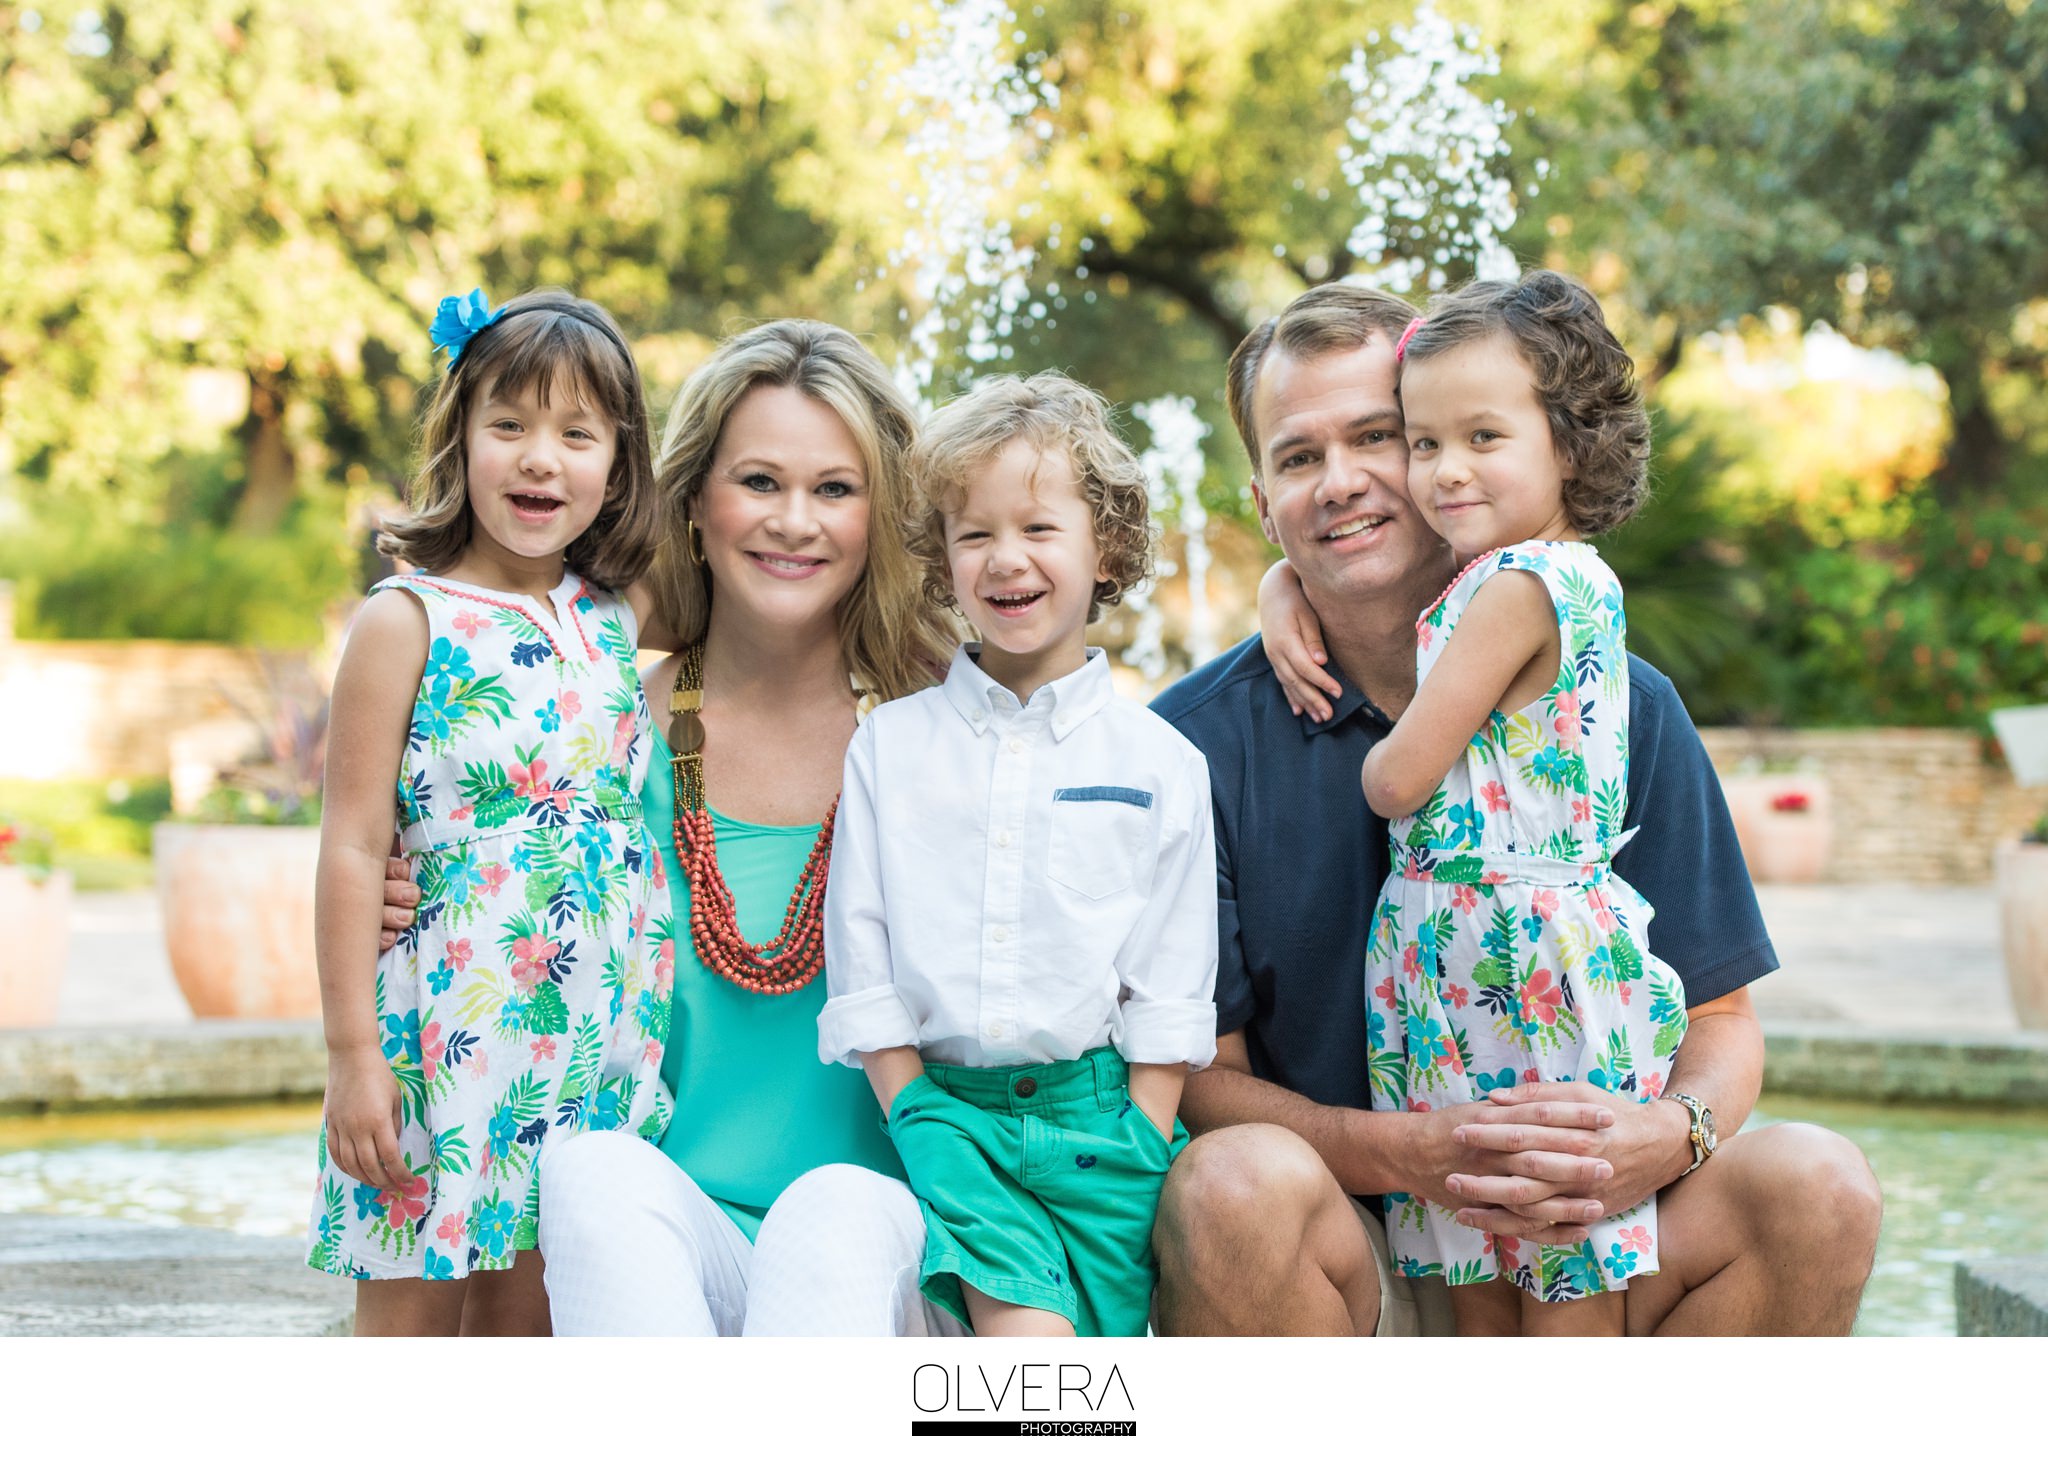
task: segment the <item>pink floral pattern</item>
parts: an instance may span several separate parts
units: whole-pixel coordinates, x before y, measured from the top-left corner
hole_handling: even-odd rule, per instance
[[[520,601],[441,579],[408,575],[380,583],[416,594],[429,615],[430,644],[398,787],[401,835],[423,895],[415,923],[378,965],[376,1001],[385,1055],[400,1085],[400,1151],[418,1181],[402,1190],[374,1190],[341,1173],[321,1150],[308,1259],[315,1268],[360,1279],[449,1278],[510,1266],[518,1249],[534,1247],[539,1173],[549,1139],[585,1129],[624,1129],[653,1139],[666,1125],[672,1102],[659,1078],[660,1043],[668,1036],[672,960],[666,879],[641,815],[640,795],[652,752],[651,719],[635,666],[635,623],[623,602],[568,579],[554,595],[562,626]]]
[[[1373,917],[1366,978],[1370,1075],[1375,1110],[1422,1110],[1478,1100],[1493,1090],[1531,1081],[1588,1081],[1630,1101],[1661,1096],[1685,1025],[1683,986],[1647,946],[1651,909],[1608,865],[1625,834],[1629,691],[1621,586],[1590,545],[1532,542],[1500,549],[1472,563],[1418,625],[1418,679],[1427,678],[1478,588],[1506,569],[1537,575],[1549,592],[1562,635],[1559,674],[1551,690],[1514,715],[1494,713],[1424,807],[1392,825],[1391,871]],[[1409,1194],[1388,1197],[1389,1238],[1400,1270],[1466,1284],[1506,1275],[1536,1298],[1561,1301],[1626,1286],[1627,1279],[1657,1270],[1654,1199],[1596,1224],[1588,1243],[1568,1248],[1495,1240],[1457,1224],[1452,1212]]]

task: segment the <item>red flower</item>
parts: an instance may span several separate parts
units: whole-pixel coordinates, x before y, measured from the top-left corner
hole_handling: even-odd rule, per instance
[[[445,951],[446,961],[458,972],[463,971],[473,956],[471,941],[467,939],[459,939],[449,944]]]
[[[1469,990],[1456,985],[1448,985],[1445,991],[1445,996],[1452,1008],[1465,1008],[1469,1003]]]
[[[1587,797],[1576,797],[1572,803],[1572,816],[1574,821],[1583,823],[1591,821],[1593,816],[1591,799]]]
[[[508,865],[498,862],[484,863],[481,869],[481,875],[486,895],[494,896],[510,877],[511,869]]]
[[[1564,1003],[1561,990],[1548,969],[1538,969],[1523,985],[1524,1004],[1532,1011],[1542,1025],[1551,1026],[1556,1023],[1558,1011]]]
[[[1478,903],[1478,893],[1474,887],[1460,884],[1453,890],[1452,901],[1454,908],[1467,913],[1474,911]]]
[[[438,1236],[452,1246],[460,1243],[464,1237],[465,1215],[461,1209],[442,1218],[437,1230]]]
[[[546,764],[544,760],[536,759],[529,765],[514,763],[509,766],[508,774],[516,794],[529,800],[550,797],[554,790],[545,782]]]
[[[1488,812],[1504,811],[1510,808],[1510,802],[1504,785],[1498,781],[1490,781],[1479,791]]]
[[[1621,1230],[1619,1241],[1625,1248],[1647,1253],[1651,1249],[1652,1243],[1648,1229],[1642,1225]]]
[[[379,1193],[378,1203],[385,1208],[387,1226],[395,1231],[424,1215],[428,1184],[425,1178],[416,1176],[402,1188],[386,1189]]]
[[[530,1047],[533,1060],[537,1063],[543,1060],[550,1060],[555,1057],[557,1049],[555,1038],[551,1036],[542,1036],[530,1041]]]
[[[1539,889],[1531,898],[1531,910],[1533,914],[1547,920],[1554,917],[1558,909],[1559,901],[1555,892],[1548,889]]]
[[[454,626],[467,638],[473,638],[485,625],[482,619],[474,613],[464,610],[455,617]]]
[[[441,1027],[439,1021],[427,1025],[421,1032],[422,1064],[423,1078],[431,1084],[440,1065],[444,1048],[440,1037]]]

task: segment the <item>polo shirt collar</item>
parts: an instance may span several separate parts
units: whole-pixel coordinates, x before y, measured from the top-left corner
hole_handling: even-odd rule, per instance
[[[1082,667],[1035,690],[1026,708],[1045,711],[1054,740],[1061,740],[1108,704],[1115,693],[1107,656],[1100,647],[1088,647]],[[986,732],[1018,711],[1020,705],[1014,695],[981,669],[976,659],[981,644],[972,642],[957,648],[942,686],[945,698],[977,734]]]
[[[1342,691],[1333,704],[1332,715],[1328,720],[1318,723],[1305,712],[1296,717],[1305,735],[1312,736],[1332,731],[1363,711],[1365,718],[1391,727],[1393,721],[1359,689],[1352,686],[1333,665],[1326,665],[1342,686]]]

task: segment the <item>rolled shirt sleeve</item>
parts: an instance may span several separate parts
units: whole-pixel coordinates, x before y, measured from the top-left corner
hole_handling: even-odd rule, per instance
[[[819,1057],[823,1062],[859,1066],[859,1053],[918,1044],[918,1025],[894,983],[887,910],[882,887],[875,786],[874,723],[863,723],[848,746],[831,854],[824,913],[825,970],[828,998],[819,1015]]]
[[[1214,1000],[1218,953],[1216,858],[1212,805],[1206,760],[1189,746],[1163,805],[1160,848],[1150,900],[1117,956],[1117,970],[1124,986],[1119,1006],[1117,1048],[1128,1062],[1162,1064],[1184,1062],[1199,1070],[1213,1061],[1216,1049],[1217,1011]]]

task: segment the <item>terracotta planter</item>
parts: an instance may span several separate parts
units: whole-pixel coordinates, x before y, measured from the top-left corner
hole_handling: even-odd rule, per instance
[[[17,867],[0,868],[0,1027],[41,1027],[56,1022],[58,993],[68,957],[71,875],[63,871],[37,879]]]
[[[2048,843],[2010,842],[1997,848],[1995,865],[2006,973],[2014,1009],[2023,1029],[2048,1030]]]
[[[314,889],[320,833],[308,827],[214,826],[163,823],[154,828],[155,861],[167,952],[175,979],[196,1016],[203,1018],[316,1018],[321,1011],[314,947]]]
[[[1750,874],[1758,883],[1813,883],[1821,880],[1827,867],[1833,833],[1827,782],[1815,775],[1794,773],[1728,776],[1723,780],[1723,789]],[[1804,800],[1804,809],[1780,808]]]

